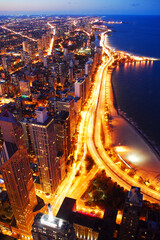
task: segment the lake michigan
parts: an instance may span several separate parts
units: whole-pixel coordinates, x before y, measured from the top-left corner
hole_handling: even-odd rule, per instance
[[[138,126],[160,150],[160,61],[155,61],[153,62],[145,62],[121,65],[113,71],[112,80],[118,106],[122,111],[126,113],[128,117],[132,119]],[[107,24],[113,30],[111,34],[108,38],[110,46],[118,50],[123,50],[140,56],[144,56],[158,58],[160,59],[160,16],[103,16],[102,19],[106,21],[122,21],[124,24]]]

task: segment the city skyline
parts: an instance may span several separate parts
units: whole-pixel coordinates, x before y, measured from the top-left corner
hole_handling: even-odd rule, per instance
[[[160,15],[160,2],[157,0],[150,1],[152,0],[141,1],[137,0],[136,1],[132,0],[128,1],[124,0],[120,1],[116,0],[111,1],[99,0],[101,1],[90,0],[86,0],[88,1],[83,0],[80,2],[76,0],[67,0],[69,1],[60,0],[57,2],[49,0],[43,1],[44,0],[37,1],[39,0],[33,1],[29,0],[24,2],[19,0],[7,0],[1,3],[0,15],[6,15],[35,14],[56,14],[85,15],[97,14],[100,15],[106,14],[139,15]]]
[[[139,55],[134,51],[115,49],[109,41],[115,33],[132,31],[134,25],[138,24],[136,33],[124,37],[128,42],[141,35],[145,46],[146,36],[151,39],[147,50],[153,46],[155,34],[159,47],[160,35],[160,16],[126,16],[104,17],[100,16],[64,15],[59,14],[44,16],[43,15],[0,16],[0,162],[0,233],[13,237],[19,240],[55,239],[72,240],[125,240],[159,239],[160,233],[160,150],[145,133],[119,106],[114,93],[115,87],[111,84],[115,73],[124,69],[124,75],[130,69],[135,69],[125,83],[124,90],[128,92],[127,83],[134,73],[145,68],[150,74],[154,66],[160,62],[159,54],[148,58],[149,54]],[[140,94],[144,103],[143,87],[140,83],[142,78],[139,74],[136,90],[140,87]],[[42,8],[41,2],[35,2],[32,7]],[[157,79],[152,78],[147,89],[152,90],[151,85]],[[146,123],[149,116],[145,118],[142,111],[142,121]],[[98,5],[92,0],[92,11]],[[144,110],[148,109],[149,103],[147,98],[146,104]],[[126,104],[133,98],[129,94]],[[67,6],[60,1],[63,10]],[[88,12],[89,0],[85,5]],[[138,98],[138,90],[133,97]],[[149,225],[154,222],[152,230]],[[84,1],[78,5],[84,6]],[[122,43],[125,48],[128,43]],[[130,84],[136,82],[134,78]],[[140,29],[141,24],[145,30]],[[134,109],[134,104],[129,108]],[[119,93],[123,91],[119,88]]]

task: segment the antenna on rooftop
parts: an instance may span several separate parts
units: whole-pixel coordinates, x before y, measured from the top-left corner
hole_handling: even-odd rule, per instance
[[[48,210],[48,214],[49,212],[48,216],[49,214],[48,219],[49,221],[53,221],[53,216],[51,206],[50,202],[47,206]]]

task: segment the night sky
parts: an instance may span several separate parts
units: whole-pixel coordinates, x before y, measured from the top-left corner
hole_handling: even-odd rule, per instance
[[[15,13],[16,14],[25,13],[40,14],[38,13],[68,14],[85,14],[83,15],[91,14],[95,14],[99,15],[104,14],[111,14],[140,15],[160,15],[160,0],[0,0],[0,15]]]

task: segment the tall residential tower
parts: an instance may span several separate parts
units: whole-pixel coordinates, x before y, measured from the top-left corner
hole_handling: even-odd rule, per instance
[[[37,203],[32,176],[30,169],[29,161],[24,141],[22,127],[16,121],[14,117],[7,111],[0,114],[0,122],[1,130],[3,134],[4,143],[3,144],[2,150],[0,154],[0,170],[2,174],[5,184],[10,202],[16,222],[21,234],[28,235],[29,237],[34,217],[33,216],[33,210]]]
[[[125,240],[123,239],[131,240],[135,240],[136,238],[137,229],[140,215],[140,211],[142,206],[142,200],[143,196],[140,191],[140,188],[135,187],[131,187],[131,189],[127,196],[125,203],[122,220],[120,227],[120,230],[118,240]]]
[[[31,123],[29,123],[30,127],[31,134],[31,138],[33,142],[35,152],[37,159],[39,172],[40,182],[43,191],[47,193],[54,193],[54,192],[58,186],[59,183],[61,178],[60,169],[60,163],[56,158],[57,154],[56,149],[55,139],[54,126],[54,119],[50,117],[47,116],[46,108],[39,107],[36,112],[37,118]]]

